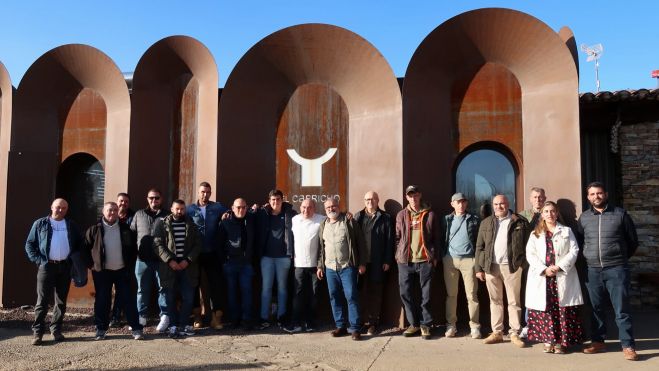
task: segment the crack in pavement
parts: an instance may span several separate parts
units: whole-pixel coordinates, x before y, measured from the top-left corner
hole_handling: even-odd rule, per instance
[[[393,337],[394,336],[389,336],[389,337],[386,343],[381,347],[379,352],[378,353],[369,365],[366,370],[370,370],[379,357],[383,354],[385,350],[391,341]]]

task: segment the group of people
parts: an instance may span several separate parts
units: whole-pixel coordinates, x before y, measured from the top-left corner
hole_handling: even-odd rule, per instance
[[[547,200],[543,188],[531,188],[531,209],[518,214],[510,210],[508,197],[499,193],[492,198],[492,215],[482,218],[468,212],[468,200],[461,192],[451,196],[452,213],[440,218],[422,198],[420,187],[411,184],[404,190],[407,204],[394,218],[379,207],[379,195],[371,190],[364,195],[364,208],[354,214],[341,212],[337,198],[324,201],[325,216],[317,214],[314,199],[302,200],[299,215],[285,199],[281,190],[271,190],[266,205],[249,207],[245,199],[236,198],[229,209],[209,199],[212,193],[209,182],[199,184],[197,201],[187,206],[183,200],[173,200],[169,212],[162,207],[162,193],[155,188],[147,192],[147,208],[132,213],[128,194],[120,193],[116,202],[105,202],[101,218],[83,234],[67,216],[68,202],[60,198],[52,202],[50,215],[35,221],[27,238],[26,251],[30,260],[38,265],[33,345],[42,344],[48,303],[55,298],[50,330],[55,341],[65,340],[61,330],[71,278],[76,285],[84,285],[89,267],[95,286],[94,318],[97,341],[105,338],[109,327],[124,312],[134,339],[143,339],[153,286],[157,288],[159,319],[156,329],[173,337],[192,335],[203,323],[201,304],[207,300],[210,310],[205,312],[210,328],[220,329],[227,324],[262,329],[278,324],[287,333],[314,331],[319,281],[326,280],[335,327],[332,337],[350,335],[353,340],[360,340],[364,332],[370,335],[377,333],[383,301],[385,277],[393,266],[397,266],[400,296],[409,326],[402,332],[405,337],[420,335],[424,340],[432,337],[431,280],[435,266],[441,261],[446,292],[446,338],[457,336],[457,301],[460,277],[465,285],[471,338],[480,339],[478,280],[485,282],[490,302],[491,332],[483,341],[486,345],[504,342],[504,294],[507,302],[510,343],[523,348],[530,341],[544,343],[543,352],[564,354],[570,346],[583,342],[583,332],[578,309],[584,302],[575,265],[581,250],[587,262],[586,285],[593,310],[591,342],[582,352],[590,354],[604,351],[606,301],[612,300],[625,359],[636,360],[629,304],[629,260],[638,245],[634,224],[625,210],[609,205],[605,187],[597,182],[589,184],[586,190],[591,206],[580,215],[575,232],[564,223],[556,203]],[[253,280],[258,271],[261,279],[260,308],[253,308]],[[524,274],[526,278],[526,327],[523,328],[521,294]],[[137,299],[130,294],[133,280],[137,281]],[[200,291],[201,274],[206,277],[207,287]],[[583,236],[582,249],[574,235]],[[273,302],[273,287],[278,295]]]

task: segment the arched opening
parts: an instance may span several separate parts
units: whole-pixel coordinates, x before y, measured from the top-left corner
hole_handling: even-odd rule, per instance
[[[56,183],[56,197],[60,197],[66,199],[69,204],[69,210],[67,216],[73,220],[84,230],[96,222],[102,213],[104,198],[105,173],[100,161],[93,156],[86,153],[77,153],[67,158],[60,166],[58,171]]]
[[[455,191],[464,193],[469,201],[469,212],[480,216],[482,207],[491,204],[492,197],[496,194],[505,194],[510,202],[510,208],[516,211],[516,199],[518,168],[511,160],[512,156],[499,146],[484,144],[463,152],[458,160],[455,172]]]
[[[322,214],[324,201],[330,197],[345,201],[348,181],[348,128],[349,118],[347,106],[339,94],[326,84],[306,84],[297,88],[289,100],[282,114],[277,131],[276,155],[277,169],[277,188],[283,191],[287,200],[297,208],[305,198],[312,198],[316,203],[316,211]]]

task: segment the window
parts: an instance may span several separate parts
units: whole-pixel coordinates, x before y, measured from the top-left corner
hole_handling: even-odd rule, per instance
[[[516,175],[515,170],[509,159],[500,152],[489,149],[480,149],[467,154],[460,162],[457,168],[456,175],[456,192],[461,192],[469,199],[469,212],[478,215],[482,215],[481,208],[490,205],[489,210],[491,210],[491,200],[494,195],[500,193],[506,195],[510,202],[510,208],[516,211],[515,202],[515,191]]]

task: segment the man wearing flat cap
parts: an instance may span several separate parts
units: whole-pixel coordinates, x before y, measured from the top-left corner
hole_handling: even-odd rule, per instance
[[[410,185],[405,190],[408,205],[396,215],[396,251],[395,258],[398,265],[400,294],[404,307],[409,326],[402,334],[406,337],[416,336],[420,331],[423,339],[431,339],[430,327],[433,321],[430,308],[431,280],[433,268],[436,264],[436,252],[439,248],[440,236],[439,223],[429,205],[422,202],[422,195],[418,186]],[[421,304],[417,303],[414,297],[413,288],[415,280],[418,280],[421,291]]]
[[[446,337],[455,337],[457,332],[456,324],[457,320],[457,298],[460,275],[462,277],[467,300],[469,316],[470,334],[473,339],[481,338],[479,318],[478,285],[475,275],[474,267],[475,263],[475,246],[480,221],[477,216],[467,212],[468,200],[462,193],[455,193],[451,198],[450,204],[454,211],[442,218],[443,243],[442,248],[442,260],[444,271],[444,279],[447,291],[446,304]]]

